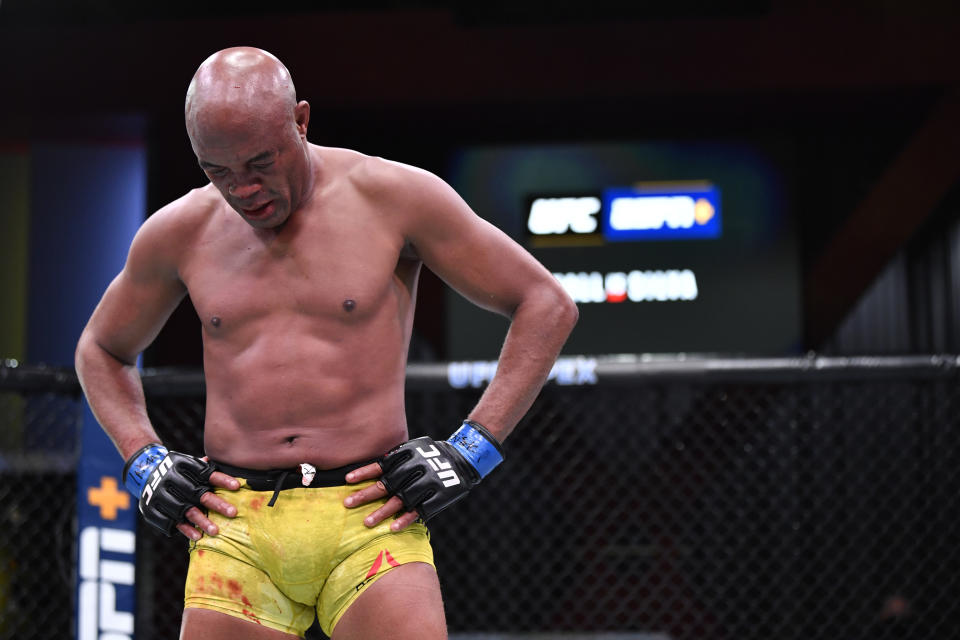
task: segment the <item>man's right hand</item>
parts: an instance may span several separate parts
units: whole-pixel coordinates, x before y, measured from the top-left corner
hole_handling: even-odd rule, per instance
[[[139,508],[146,522],[160,530],[169,537],[175,528],[191,540],[199,540],[203,532],[215,536],[219,531],[217,526],[207,518],[204,509],[211,509],[227,517],[235,517],[236,508],[212,492],[211,488],[218,487],[234,490],[239,489],[239,482],[234,478],[218,471],[206,459],[169,451],[160,444],[149,444],[132,456],[124,467],[123,476],[126,487],[139,499]]]

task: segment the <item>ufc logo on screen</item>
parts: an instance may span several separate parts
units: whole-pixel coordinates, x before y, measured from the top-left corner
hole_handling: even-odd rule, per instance
[[[154,490],[161,479],[172,466],[172,463],[168,456],[160,464],[153,473],[148,484],[144,488],[144,493],[146,497],[146,501],[145,504],[149,504],[152,499]]]
[[[445,487],[451,487],[460,484],[460,480],[457,474],[451,467],[450,463],[442,460],[434,460],[441,455],[441,454],[434,444],[426,451],[422,447],[417,447],[418,454],[424,457],[442,481]]]
[[[594,196],[579,197],[537,198],[532,202],[528,215],[527,226],[531,234],[538,235],[564,234],[570,232],[577,234],[587,234],[595,232],[598,227],[598,221],[596,217],[601,211],[601,199]]]

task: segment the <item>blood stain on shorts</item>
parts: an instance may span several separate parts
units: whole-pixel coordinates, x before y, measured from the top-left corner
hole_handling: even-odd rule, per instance
[[[245,608],[242,610],[242,614],[250,620],[262,626],[262,623],[258,617],[252,612]]]
[[[248,598],[242,593],[242,587],[238,581],[231,579],[227,583],[231,599],[239,600],[246,606],[242,610],[242,614],[252,621],[258,624],[262,624],[257,615],[247,608],[246,607],[252,608],[252,604]]]

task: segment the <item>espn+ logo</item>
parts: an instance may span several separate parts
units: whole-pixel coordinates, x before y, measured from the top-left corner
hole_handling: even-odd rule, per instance
[[[627,193],[609,198],[609,216],[608,223],[611,234],[623,232],[628,234],[632,232],[655,231],[663,229],[692,231],[698,226],[704,227],[714,220],[716,213],[714,206],[708,199],[703,197],[695,198],[689,194],[675,195],[653,195]]]

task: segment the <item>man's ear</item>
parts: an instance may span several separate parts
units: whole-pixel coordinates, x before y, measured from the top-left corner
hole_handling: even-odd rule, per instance
[[[310,115],[310,107],[307,101],[301,100],[295,107],[295,121],[297,126],[298,132],[302,137],[306,136]]]

